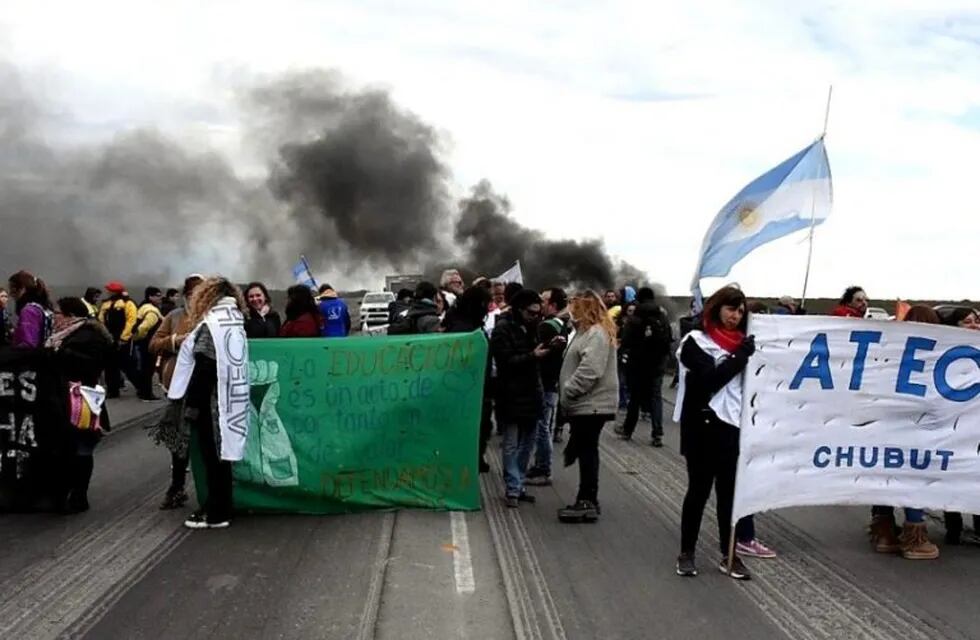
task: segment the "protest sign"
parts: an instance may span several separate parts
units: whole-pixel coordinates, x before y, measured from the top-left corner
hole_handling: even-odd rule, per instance
[[[60,380],[52,360],[42,350],[14,349],[0,349],[0,510],[31,508],[35,500],[50,492],[63,466],[63,456],[71,452],[72,444],[65,411],[67,388]]]
[[[753,316],[748,330],[755,335],[758,349],[746,368],[741,419],[741,442],[733,519],[764,510],[803,505],[876,504],[980,513],[980,350],[980,332],[927,324],[818,317]]]
[[[469,334],[333,339],[252,340],[249,345],[251,404],[250,425],[244,460],[234,464],[234,505],[241,510],[327,514],[382,508],[406,507],[469,510],[479,508],[478,441],[487,346],[485,337],[479,332]],[[203,481],[198,483],[199,496],[205,492]]]

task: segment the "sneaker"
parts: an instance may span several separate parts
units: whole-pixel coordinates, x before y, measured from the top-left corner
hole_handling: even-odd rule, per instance
[[[750,580],[751,576],[741,559],[736,555],[733,560],[731,570],[729,572],[728,562],[728,558],[724,557],[719,565],[719,569],[721,573],[728,575],[734,579],[739,580]]]
[[[895,533],[895,524],[894,517],[884,516],[873,516],[870,529],[871,542],[876,552],[881,553],[898,553],[902,549],[901,544]]]
[[[222,520],[218,521],[206,521],[206,528],[211,529],[221,529],[230,527],[230,520]]]
[[[520,494],[517,498],[518,501],[527,503],[532,504],[536,503],[536,496],[532,495],[525,492]]]
[[[519,497],[515,496],[507,496],[505,499],[505,503],[508,508],[518,508],[520,503]]]
[[[902,547],[901,552],[902,556],[906,559],[915,560],[929,560],[939,558],[939,550],[937,546],[928,539],[927,526],[925,523],[905,523],[903,527],[903,531],[899,538]]]
[[[681,553],[677,560],[676,567],[676,572],[678,576],[687,577],[694,577],[698,575],[698,570],[695,561],[695,557],[694,553]]]
[[[583,500],[579,500],[575,504],[567,506],[558,510],[558,517],[561,522],[569,523],[594,522],[598,520],[599,514],[595,506],[591,501]]]
[[[547,474],[542,475],[538,475],[531,477],[527,477],[525,480],[525,484],[531,486],[552,486],[552,481],[551,476]]]
[[[777,554],[774,550],[768,547],[756,539],[746,542],[737,542],[736,546],[736,550],[739,555],[750,557],[766,559],[776,558]]]
[[[151,394],[152,395],[146,396],[140,395],[139,398],[142,402],[155,402],[160,400],[160,398],[156,396]]]
[[[191,529],[203,529],[208,528],[208,525],[206,515],[203,510],[199,510],[188,516],[184,523],[184,526]]]
[[[160,510],[171,510],[183,507],[188,500],[188,496],[184,490],[180,490],[175,492],[168,491],[164,500],[159,507]]]
[[[631,440],[632,433],[627,433],[621,425],[614,428],[614,433],[622,439],[622,440],[627,441]]]
[[[653,436],[651,442],[651,446],[657,448],[661,448],[664,446],[662,437],[658,436]]]

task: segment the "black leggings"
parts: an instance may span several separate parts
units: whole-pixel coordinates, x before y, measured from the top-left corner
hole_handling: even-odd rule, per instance
[[[597,504],[599,465],[599,451],[598,447],[601,431],[607,419],[603,416],[570,416],[568,419],[570,427],[570,435],[567,447],[571,449],[578,461],[580,478],[577,501],[584,500]]]
[[[703,425],[686,454],[689,487],[683,503],[681,529],[681,553],[695,553],[705,506],[714,486],[717,502],[716,510],[720,544],[722,555],[727,555],[730,534],[739,439],[739,430],[733,426],[714,418],[709,423]]]

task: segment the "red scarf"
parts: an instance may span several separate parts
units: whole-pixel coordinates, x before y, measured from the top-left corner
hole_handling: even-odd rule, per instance
[[[864,315],[849,305],[841,304],[833,309],[832,316],[845,317],[862,318]]]
[[[730,353],[734,353],[741,344],[745,337],[745,333],[740,330],[730,330],[715,325],[709,319],[705,319],[705,331],[710,338],[721,348]]]

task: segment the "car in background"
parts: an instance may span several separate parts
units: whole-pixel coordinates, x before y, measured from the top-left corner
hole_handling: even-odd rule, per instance
[[[394,293],[389,291],[383,291],[379,292],[369,292],[364,295],[361,302],[360,311],[360,324],[363,330],[372,327],[388,324],[389,304],[395,301],[396,297]]]
[[[895,318],[884,309],[877,307],[870,307],[866,309],[865,318],[870,319],[887,320]]]

